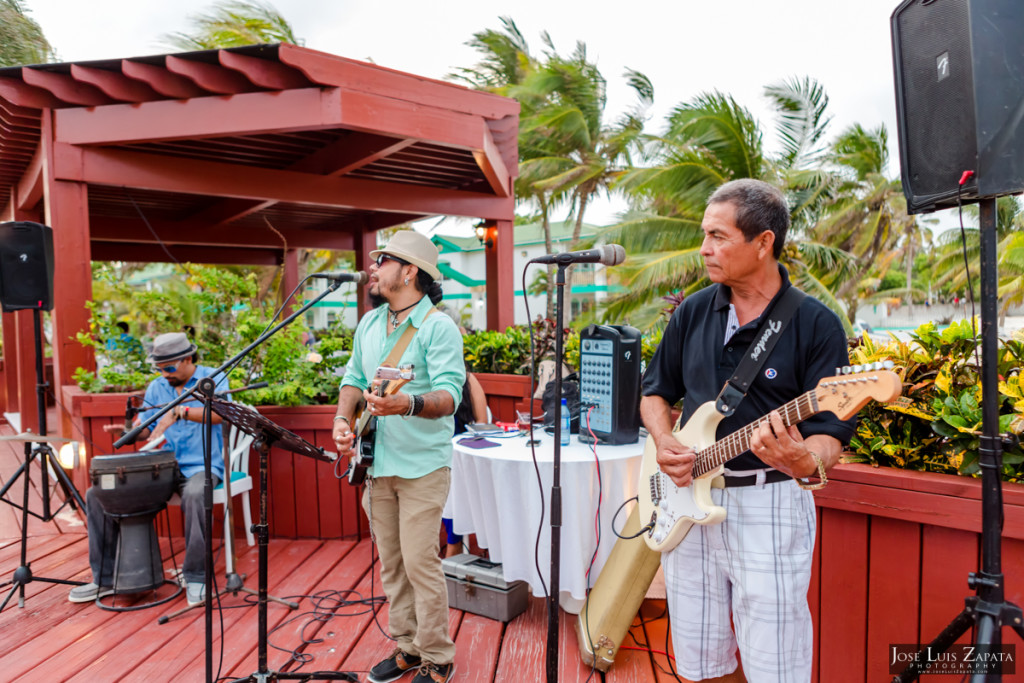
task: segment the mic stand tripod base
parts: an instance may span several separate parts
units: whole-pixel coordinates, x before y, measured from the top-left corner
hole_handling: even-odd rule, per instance
[[[258,597],[258,591],[244,586],[245,574],[232,573],[227,575],[225,587],[216,594],[217,603],[227,594],[237,595],[239,592]],[[176,611],[158,618],[158,624],[166,624],[172,619],[204,605],[205,601],[194,605],[189,605]],[[298,609],[299,604],[276,596],[268,595],[267,599],[287,607],[292,610]]]

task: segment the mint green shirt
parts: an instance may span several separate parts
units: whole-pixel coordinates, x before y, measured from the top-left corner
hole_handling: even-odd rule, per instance
[[[440,312],[427,316],[433,305],[425,295],[401,325],[388,336],[387,331],[387,305],[383,305],[366,314],[358,325],[354,336],[353,351],[340,386],[352,386],[361,390],[368,389],[377,368],[388,356],[409,324],[416,326],[418,331],[402,355],[401,364],[412,363],[415,378],[399,390],[405,393],[416,395],[441,390],[449,391],[456,407],[460,403],[465,377],[462,336],[452,319]],[[375,477],[396,476],[409,479],[419,478],[443,467],[451,467],[454,419],[452,415],[430,419],[392,415],[378,418],[375,441],[374,462],[368,472]]]

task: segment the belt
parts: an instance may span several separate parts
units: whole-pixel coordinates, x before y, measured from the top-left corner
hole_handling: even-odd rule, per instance
[[[756,484],[758,477],[756,472],[748,475],[736,474],[723,477],[725,487],[736,487],[751,486]],[[772,470],[764,474],[764,483],[769,484],[790,480],[793,478],[779,470]]]

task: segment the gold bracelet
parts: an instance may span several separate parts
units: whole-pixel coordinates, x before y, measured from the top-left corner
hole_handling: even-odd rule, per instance
[[[797,478],[796,482],[802,489],[811,491],[823,488],[828,482],[824,465],[822,460],[818,454],[813,451],[808,451],[814,460],[816,462],[820,479],[820,483],[811,483],[808,481]]]

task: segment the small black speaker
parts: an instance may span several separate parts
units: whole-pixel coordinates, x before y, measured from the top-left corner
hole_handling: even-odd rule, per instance
[[[891,18],[899,142],[903,188],[911,214],[956,207],[959,183],[965,171],[975,172],[960,189],[963,203],[1024,192],[1024,0],[905,0],[894,11]]]
[[[35,222],[7,222],[0,224],[0,305],[4,312],[28,309],[51,310],[53,305],[52,298],[54,268],[53,261],[53,233],[50,227]]]

